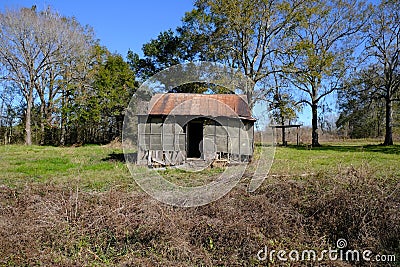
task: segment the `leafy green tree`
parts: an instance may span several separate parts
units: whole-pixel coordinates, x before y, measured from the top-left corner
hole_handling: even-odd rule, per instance
[[[264,95],[265,99],[262,99],[269,104],[269,109],[271,113],[274,122],[283,126],[289,124],[294,120],[297,119],[297,115],[301,110],[302,106],[297,102],[289,85],[283,75],[276,72],[272,75],[273,79],[270,79],[264,83],[265,90]],[[283,145],[286,139],[286,135],[285,128],[282,128],[282,143]]]
[[[343,83],[352,67],[354,51],[361,41],[363,28],[368,18],[368,10],[364,3],[354,0],[339,0],[329,1],[326,0],[322,1],[311,1],[307,2],[302,14],[303,18],[299,26],[293,29],[291,36],[293,45],[287,54],[285,70],[291,84],[301,92],[300,101],[310,106],[312,113],[312,146],[319,146],[318,135],[318,109],[323,98],[337,90],[343,88]]]
[[[274,61],[274,57],[280,53],[285,53],[285,49],[282,45],[282,40],[286,37],[285,32],[296,26],[303,0],[286,1],[242,0],[229,0],[225,1],[209,0],[196,0],[194,9],[185,15],[182,26],[177,28],[175,33],[168,31],[160,34],[157,39],[151,41],[143,47],[145,58],[141,59],[131,51],[128,55],[132,68],[143,77],[175,64],[187,61],[194,61],[198,60],[218,62],[239,69],[256,84],[273,73],[270,68]],[[200,85],[196,88],[184,86],[176,90],[182,92],[203,92],[209,88]],[[251,108],[256,100],[255,86],[245,91]],[[220,88],[216,87],[210,89],[219,92],[225,92]]]
[[[138,79],[144,81],[148,78],[157,73],[156,67],[155,65],[150,58],[151,57],[140,58],[139,54],[132,52],[134,51],[129,50],[127,55],[128,65],[129,63],[131,69],[135,74]]]
[[[137,87],[134,73],[130,68],[129,64],[125,62],[121,55],[115,54],[111,54],[105,47],[97,46],[93,48],[94,60],[89,75],[92,82],[87,87],[81,88],[73,88],[70,101],[70,113],[73,117],[71,122],[74,126],[77,133],[77,142],[95,142],[107,142],[121,136],[122,130],[122,126],[126,108],[132,95]]]
[[[358,73],[354,74],[354,78],[345,83],[346,90],[339,91],[338,100],[340,113],[336,123],[337,127],[342,134],[351,138],[369,138],[380,137],[384,131],[384,123],[385,105],[383,99],[374,94],[374,84],[377,81],[371,81],[374,79],[370,69],[363,69]]]
[[[144,44],[142,49],[145,56],[144,58],[140,58],[138,54],[128,51],[128,62],[138,78],[143,81],[155,74],[169,67],[186,62],[186,61],[190,56],[185,48],[186,44],[182,37],[179,33],[175,33],[171,30],[168,30],[159,34],[157,38],[152,40],[148,43]],[[201,83],[192,83],[190,84],[181,85],[175,88],[170,89],[168,92],[177,93],[203,93],[208,90],[216,92],[226,92],[227,90],[216,85]]]
[[[103,117],[111,119],[109,128],[113,137],[121,136],[123,119],[125,112],[125,110],[133,93],[137,86],[134,74],[131,70],[128,63],[126,63],[120,55],[109,55],[105,63],[99,67],[98,73],[95,76],[95,80],[93,85],[98,91],[99,104],[101,107],[101,113]]]
[[[85,56],[77,60],[72,58],[64,61],[64,70],[61,74],[59,79],[56,81],[56,85],[60,91],[60,95],[56,100],[58,121],[60,132],[60,140],[54,143],[63,145],[72,142],[72,133],[77,133],[76,129],[81,128],[75,123],[78,116],[76,107],[77,103],[84,102],[92,93],[93,95],[92,85],[94,78],[95,69],[98,68],[99,64],[105,60],[105,55],[98,51],[105,50],[96,42],[89,50]],[[103,57],[99,56],[101,53]]]
[[[178,31],[187,45],[187,49],[194,58],[219,62],[240,69],[253,83],[255,87],[246,89],[248,101],[252,109],[256,100],[255,92],[257,83],[267,78],[272,74],[281,70],[274,67],[276,63],[275,58],[279,55],[287,52],[284,41],[291,30],[298,24],[304,0],[285,1],[243,0],[228,0],[224,1],[214,0],[196,0],[195,9],[187,14],[183,20],[184,24]]]
[[[183,58],[182,56],[181,49],[182,43],[180,37],[175,34],[172,30],[167,30],[169,31],[162,32],[158,35],[157,39],[150,40],[150,42],[143,45],[143,53],[145,57],[144,59],[141,59],[138,54],[128,51],[128,61],[134,72],[138,74],[139,78],[145,79],[164,69],[177,64],[181,63]]]

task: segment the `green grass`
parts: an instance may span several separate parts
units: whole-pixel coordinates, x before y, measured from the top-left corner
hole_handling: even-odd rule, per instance
[[[270,174],[285,175],[297,175],[314,173],[315,174],[323,172],[336,172],[340,169],[352,167],[357,168],[366,168],[375,173],[377,177],[400,177],[400,145],[385,147],[377,144],[357,143],[329,143],[319,147],[309,149],[303,146],[277,147],[274,162],[271,169]]]
[[[23,146],[17,145],[10,146],[0,146],[0,183],[15,187],[19,187],[33,183],[49,183],[78,185],[89,190],[106,190],[112,186],[121,185],[128,187],[136,186],[123,160],[122,150],[98,146],[68,147]]]
[[[127,189],[137,188],[137,187],[124,162],[122,150],[113,148],[91,145],[80,147],[57,147],[9,145],[11,146],[0,146],[0,183],[12,187],[21,187],[33,183],[51,183],[78,186],[83,189],[105,191],[112,187],[121,187]],[[386,147],[364,141],[354,141],[343,143],[326,143],[321,147],[309,149],[303,146],[277,147],[274,162],[269,173],[276,176],[285,175],[296,177],[301,177],[308,174],[328,173],[334,173],[341,169],[351,167],[368,169],[379,179],[398,179],[400,175],[400,145]],[[171,182],[184,186],[194,186],[207,183],[217,177],[224,170],[220,169],[208,169],[198,172],[187,172],[177,169],[168,169],[161,174]]]

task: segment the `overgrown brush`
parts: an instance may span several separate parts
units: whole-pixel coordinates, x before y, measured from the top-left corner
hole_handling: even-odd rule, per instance
[[[258,251],[266,246],[274,250],[313,249],[319,251],[336,246],[336,239],[345,238],[350,249],[369,249],[375,253],[396,254],[396,259],[400,258],[399,242],[400,238],[400,191],[397,179],[392,177],[385,180],[377,180],[374,173],[366,168],[348,168],[335,174],[321,173],[307,177],[271,177],[254,193],[246,193],[244,182],[219,201],[197,208],[177,208],[161,204],[140,191],[131,193],[112,189],[103,193],[82,191],[75,187],[63,187],[59,185],[41,184],[18,190],[0,187],[0,263],[7,266],[22,265],[50,265],[69,266],[73,265],[174,266],[298,266],[302,264],[311,266],[312,262],[296,262],[292,263],[259,261],[256,256]],[[326,262],[326,266],[369,265],[367,262]]]

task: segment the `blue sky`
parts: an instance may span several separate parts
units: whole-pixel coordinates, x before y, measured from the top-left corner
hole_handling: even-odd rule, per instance
[[[193,9],[193,0],[124,0],[102,1],[68,0],[0,0],[0,7],[2,11],[6,7],[12,8],[29,7],[36,5],[41,10],[49,6],[63,15],[70,17],[75,17],[82,25],[89,25],[93,27],[97,38],[100,39],[101,44],[105,46],[112,52],[116,52],[125,57],[129,49],[140,54],[142,45],[151,39],[155,39],[160,32],[169,29],[174,29],[181,24],[181,19],[186,12]]]

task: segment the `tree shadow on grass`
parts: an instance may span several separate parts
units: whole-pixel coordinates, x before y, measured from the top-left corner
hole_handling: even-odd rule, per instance
[[[122,153],[118,153],[112,152],[114,153],[110,153],[107,157],[102,159],[102,161],[117,162],[126,162],[126,159],[128,159],[128,161],[132,163],[132,162],[136,162],[137,158],[137,153],[130,153],[126,154]]]
[[[348,152],[375,152],[389,154],[396,154],[400,155],[400,145],[385,146],[381,145],[341,145],[337,144],[339,145],[322,145],[319,147],[313,147],[311,148],[307,146],[300,146],[292,145],[286,146],[289,148],[299,150],[306,150],[325,151]]]

